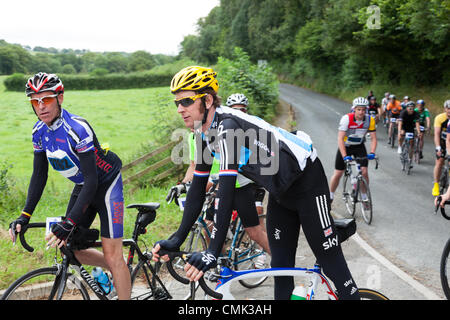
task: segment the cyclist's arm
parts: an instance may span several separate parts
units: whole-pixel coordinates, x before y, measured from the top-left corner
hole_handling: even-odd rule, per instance
[[[24,212],[31,216],[33,213],[41,197],[47,181],[48,175],[48,164],[47,157],[45,151],[35,152],[33,162],[33,170],[28,190],[26,202],[23,212]]]
[[[434,140],[435,148],[437,149],[439,148],[440,150],[440,142],[441,128],[440,126],[438,127],[435,126],[434,129]]]
[[[348,155],[347,154],[345,144],[345,140],[344,140],[346,135],[346,131],[338,131],[338,147],[342,157],[343,158]]]
[[[187,193],[182,220],[178,229],[171,240],[171,246],[175,247],[179,247],[184,241],[196,220],[201,212],[205,198],[205,191],[209,176],[212,164],[212,157],[206,160],[203,156],[203,151],[207,148],[205,143],[199,138],[201,142],[201,147],[196,149],[197,159],[201,160],[195,165],[195,169],[193,173],[193,179],[188,193]],[[169,247],[164,249],[170,249]]]
[[[450,153],[449,154],[450,148],[450,133],[449,135],[448,131],[447,129],[446,144],[447,155],[449,155]]]
[[[218,201],[218,205],[216,208],[216,223],[211,235],[211,241],[208,249],[216,258],[220,255],[223,244],[224,243],[231,218],[233,206],[235,188],[238,171],[241,147],[238,143],[237,138],[229,135],[238,128],[238,127],[234,120],[226,119],[222,123],[224,129],[219,136],[220,166],[219,177],[220,186],[216,198],[216,204]]]
[[[66,217],[70,218],[75,224],[79,223],[82,217],[83,213],[94,199],[98,185],[97,169],[96,164],[96,159],[94,151],[92,150],[86,152],[78,153],[78,157],[80,161],[80,166],[84,181],[80,192],[75,203]]]
[[[190,165],[187,170],[185,176],[182,181],[184,183],[185,183],[189,182],[193,180],[193,176],[195,168],[195,164],[193,160],[192,162],[191,160]]]

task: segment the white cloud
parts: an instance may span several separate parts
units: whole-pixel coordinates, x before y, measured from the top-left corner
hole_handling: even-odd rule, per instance
[[[180,43],[186,35],[195,33],[195,25],[199,18],[207,16],[211,9],[219,4],[219,0],[168,0],[164,1],[144,0],[129,0],[125,1],[107,0],[45,1],[17,0],[4,2],[1,7],[2,11],[0,22],[0,38],[10,43],[18,43],[23,45],[61,48],[84,49],[95,51],[121,51],[132,52],[138,50],[144,50],[154,53],[177,54]]]

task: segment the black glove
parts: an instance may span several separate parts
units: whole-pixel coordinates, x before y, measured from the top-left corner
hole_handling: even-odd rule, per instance
[[[195,267],[200,271],[205,272],[209,269],[215,267],[217,264],[217,260],[215,256],[210,252],[207,249],[206,251],[200,252],[196,252],[191,255],[187,262],[191,265]]]
[[[22,213],[15,221],[11,222],[9,226],[11,230],[15,232],[16,231],[16,227],[19,223],[22,227],[25,226],[29,223],[29,221],[31,216],[24,213]]]
[[[72,232],[76,225],[70,218],[67,218],[61,222],[52,225],[51,230],[51,232],[59,239],[65,241],[68,237]]]
[[[169,251],[178,252],[180,247],[180,245],[178,239],[175,237],[172,238],[167,240],[161,240],[156,242],[154,246],[156,246],[156,244],[159,244],[161,249],[163,249]]]

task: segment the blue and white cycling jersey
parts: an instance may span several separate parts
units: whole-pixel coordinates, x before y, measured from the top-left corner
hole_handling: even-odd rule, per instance
[[[62,109],[61,116],[49,127],[43,121],[38,121],[33,128],[32,137],[34,152],[45,152],[51,167],[76,184],[83,184],[84,180],[80,166],[80,162],[77,154],[93,150],[96,155],[97,172],[99,183],[111,180],[119,173],[122,164],[120,159],[114,153],[110,151],[106,153],[101,149],[99,143],[93,130],[85,119]]]

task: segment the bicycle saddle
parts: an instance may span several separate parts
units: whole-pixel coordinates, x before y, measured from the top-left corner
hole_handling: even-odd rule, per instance
[[[341,243],[348,239],[351,236],[356,232],[356,224],[355,219],[335,219],[334,222],[335,225],[339,236],[339,239]]]
[[[148,202],[150,203],[135,204],[131,204],[126,207],[127,208],[135,208],[140,212],[150,211],[154,211],[158,209],[160,206],[160,204],[155,202]]]

